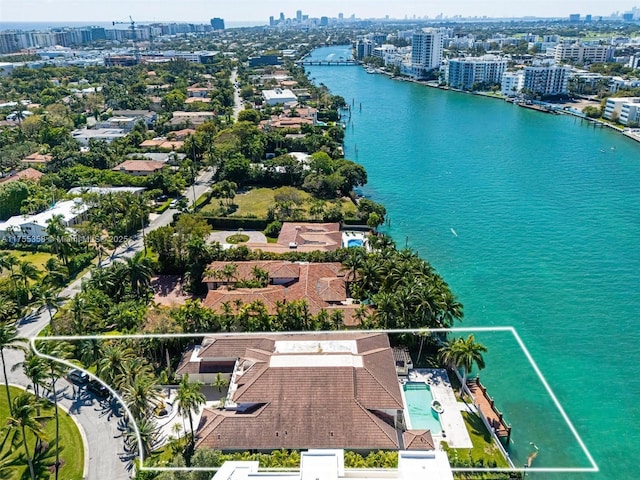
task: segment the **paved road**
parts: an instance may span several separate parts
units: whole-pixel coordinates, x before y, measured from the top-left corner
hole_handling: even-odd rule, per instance
[[[81,427],[88,444],[88,452],[85,452],[88,471],[87,480],[123,480],[129,478],[127,458],[123,461],[120,456],[124,454],[124,447],[118,427],[122,419],[118,405],[102,402],[84,388],[80,389],[63,379],[59,383],[60,392],[59,400]],[[19,335],[26,338],[33,338],[49,323],[49,313],[45,311],[24,317],[19,324]],[[131,257],[144,248],[142,234],[137,235],[114,251],[112,255],[102,260],[101,265],[107,266],[116,260]],[[213,175],[213,171],[205,171],[196,179],[196,183],[182,194],[187,198],[189,206],[193,205],[194,199],[205,193],[209,187]],[[169,209],[153,219],[145,230],[147,232],[171,223],[177,209]],[[90,271],[83,276],[75,280],[60,293],[70,299],[81,291],[82,281],[90,278]],[[13,372],[8,372],[8,380],[12,384],[26,388],[32,384],[20,368]],[[20,352],[5,350],[5,359],[9,367],[24,361],[24,355]]]
[[[237,120],[240,111],[244,110],[244,103],[242,99],[239,94],[240,89],[236,86],[237,78],[237,68],[233,68],[231,76],[231,82],[234,87],[234,112],[233,116],[234,120]]]

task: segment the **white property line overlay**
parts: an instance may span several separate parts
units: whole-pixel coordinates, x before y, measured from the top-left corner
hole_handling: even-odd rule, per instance
[[[413,334],[440,333],[508,332],[512,334],[533,369],[554,403],[590,463],[592,467],[561,467],[555,468],[551,467],[495,468],[452,468],[452,472],[528,472],[563,473],[596,473],[600,471],[598,466],[554,393],[519,335],[514,327],[463,327],[441,328],[405,329],[351,330],[270,332],[226,332],[187,334],[140,334],[69,336],[53,336],[31,337],[30,342],[32,348],[37,355],[63,364],[71,368],[80,370],[87,374],[93,379],[105,385],[112,395],[124,408],[136,434],[138,441],[138,448],[140,464],[139,469],[150,471],[216,471],[221,467],[145,467],[142,443],[137,424],[126,403],[110,385],[106,385],[100,378],[68,361],[40,353],[35,345],[35,341],[67,341],[98,340],[105,341],[121,339],[136,339],[165,338],[169,339],[182,338],[200,338],[208,336],[253,336],[261,334],[268,335],[283,335],[302,334],[389,333],[396,334],[409,333]],[[266,468],[262,471],[282,472],[299,471],[299,469],[274,469]]]

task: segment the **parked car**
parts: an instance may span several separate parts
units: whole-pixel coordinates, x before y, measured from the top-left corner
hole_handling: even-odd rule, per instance
[[[89,380],[89,375],[86,373],[78,369],[73,369],[68,372],[67,377],[70,381],[76,384],[81,385],[85,385]]]
[[[92,380],[87,384],[87,389],[93,393],[97,396],[104,398],[110,397],[110,392],[107,387],[100,382],[96,380]]]

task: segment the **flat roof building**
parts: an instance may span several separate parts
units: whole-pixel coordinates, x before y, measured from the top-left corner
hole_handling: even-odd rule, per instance
[[[293,102],[297,102],[297,97],[292,91],[288,89],[283,89],[278,88],[271,90],[263,90],[262,95],[267,105],[271,105],[282,104]]]

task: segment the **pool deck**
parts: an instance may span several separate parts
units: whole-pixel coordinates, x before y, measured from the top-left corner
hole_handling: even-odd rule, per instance
[[[408,378],[410,382],[422,382],[429,385],[433,398],[441,403],[444,410],[440,415],[440,421],[445,435],[439,434],[433,434],[433,438],[436,443],[436,447],[439,448],[441,442],[445,440],[450,448],[472,448],[472,443],[466,425],[460,411],[471,411],[470,406],[463,402],[458,402],[445,369],[415,369],[409,371]]]

